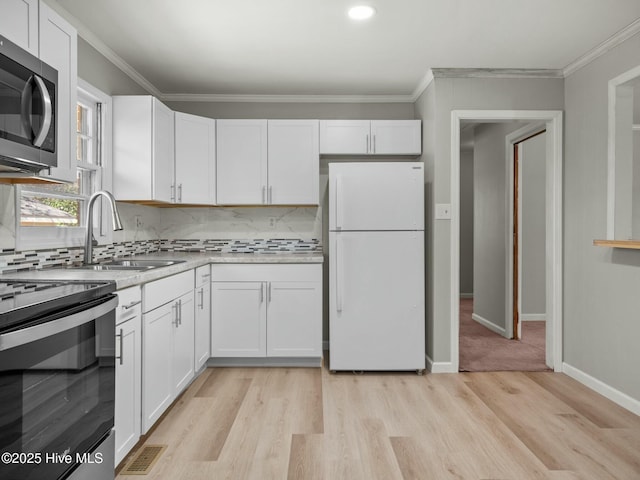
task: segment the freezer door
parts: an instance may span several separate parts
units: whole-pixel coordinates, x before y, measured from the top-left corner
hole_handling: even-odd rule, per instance
[[[421,370],[425,368],[424,239],[424,232],[330,232],[329,258],[330,262],[330,349],[329,362],[331,370]]]
[[[329,163],[329,230],[334,231],[415,230],[424,230],[424,175],[423,164],[419,162],[362,162],[358,163]]]

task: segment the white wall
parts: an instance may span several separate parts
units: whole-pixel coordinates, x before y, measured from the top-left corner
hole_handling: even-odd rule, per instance
[[[640,378],[637,367],[640,363],[640,323],[639,319],[640,305],[640,251],[594,247],[592,240],[606,238],[607,218],[607,169],[608,81],[640,64],[640,35],[636,35],[572,74],[565,79],[564,243],[564,362],[640,402]]]
[[[546,292],[545,265],[546,240],[545,183],[546,161],[546,146],[547,134],[543,133],[521,143],[520,167],[521,177],[520,187],[521,197],[521,235],[519,241],[521,260],[521,320],[533,315],[535,319],[541,319],[545,313]]]

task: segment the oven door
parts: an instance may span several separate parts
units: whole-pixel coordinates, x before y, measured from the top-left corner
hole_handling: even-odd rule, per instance
[[[84,453],[89,452],[109,434],[114,424],[115,372],[115,309],[118,297],[109,295],[82,305],[77,305],[64,312],[58,312],[46,321],[0,335],[0,451],[3,455],[0,464],[0,479],[58,479],[66,477],[81,464],[89,460]]]

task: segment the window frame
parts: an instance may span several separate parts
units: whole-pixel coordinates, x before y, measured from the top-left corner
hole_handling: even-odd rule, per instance
[[[98,154],[101,161],[101,166],[77,162],[77,140],[74,148],[75,168],[87,168],[95,171],[94,189],[92,193],[99,190],[112,190],[112,98],[108,95],[82,79],[78,78],[76,105],[86,99],[94,103],[102,103],[100,120],[102,131],[100,138],[100,145],[94,146],[99,150]],[[82,218],[83,225],[76,227],[25,227],[21,226],[21,210],[22,187],[18,186],[15,189],[16,231],[16,250],[29,250],[47,248],[60,248],[84,246],[86,219]],[[105,208],[105,200],[101,199],[95,207],[93,234],[99,244],[113,243],[113,229],[108,228],[107,215],[101,215]],[[76,124],[74,120],[74,132]]]

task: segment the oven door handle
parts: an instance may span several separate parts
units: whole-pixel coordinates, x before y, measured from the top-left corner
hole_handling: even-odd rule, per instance
[[[0,351],[6,350],[31,343],[93,321],[108,313],[116,308],[118,304],[118,298],[114,296],[107,301],[76,313],[54,320],[18,330],[0,335]]]

